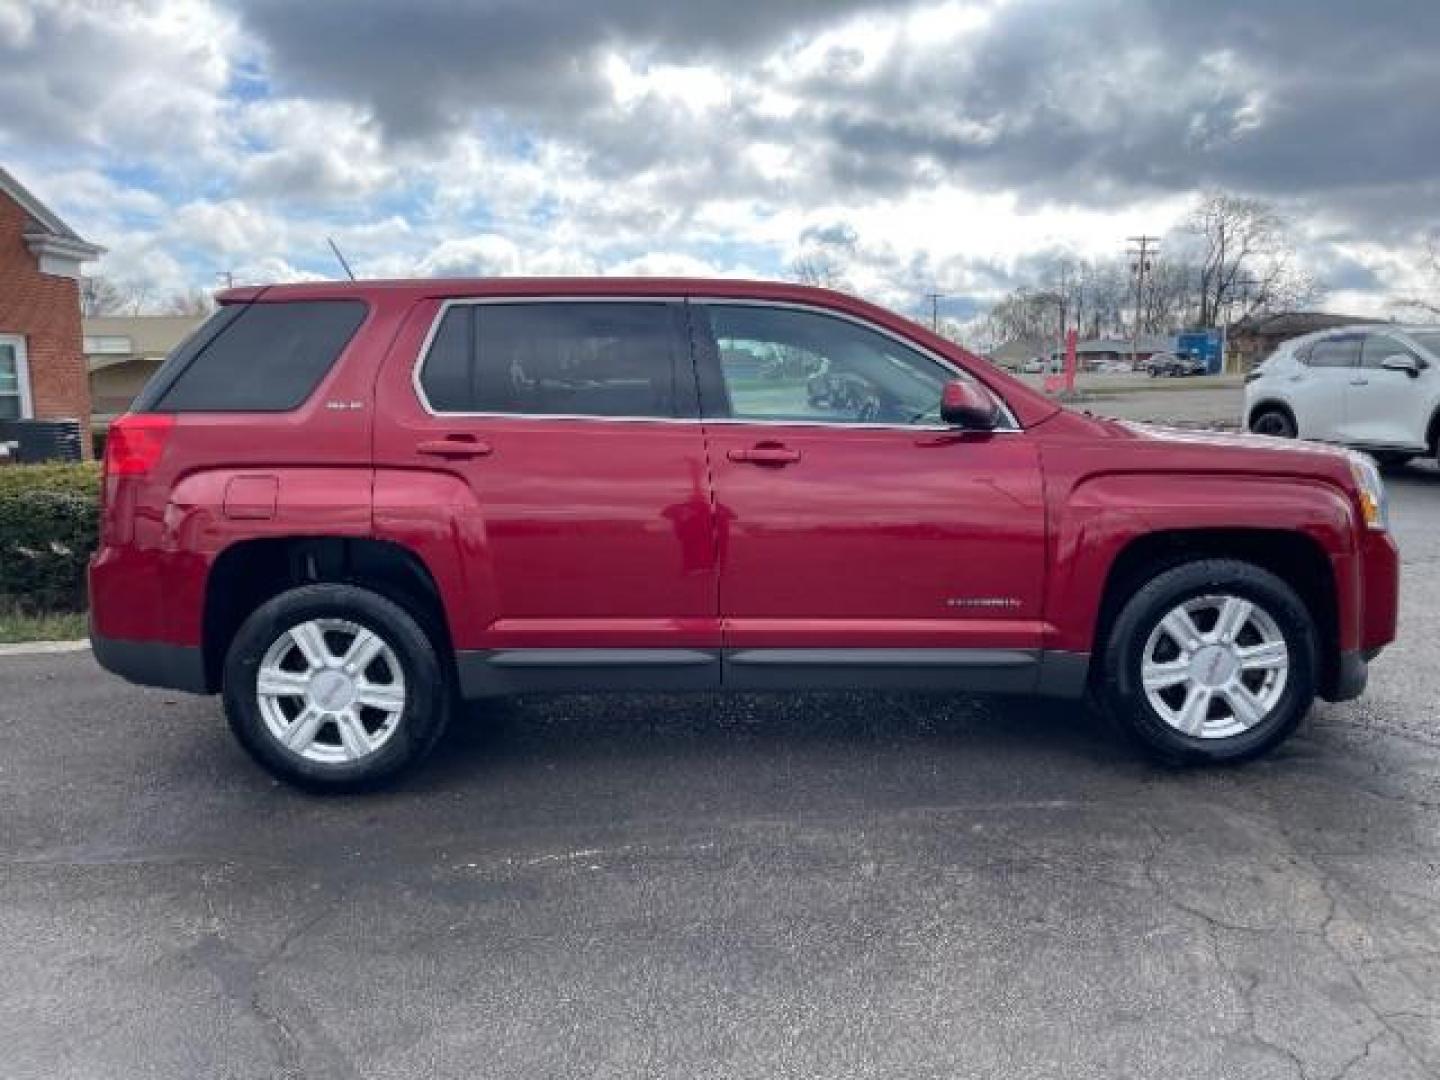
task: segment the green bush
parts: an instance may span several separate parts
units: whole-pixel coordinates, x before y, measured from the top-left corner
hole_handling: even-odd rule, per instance
[[[0,607],[31,613],[79,611],[86,607],[85,574],[87,560],[96,547],[98,531],[99,469],[94,463],[0,467]]]

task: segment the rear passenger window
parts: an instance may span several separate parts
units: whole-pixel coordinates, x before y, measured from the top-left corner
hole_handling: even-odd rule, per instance
[[[1325,339],[1315,342],[1310,348],[1309,354],[1304,362],[1312,367],[1352,367],[1359,363],[1360,338],[1352,336],[1343,338]]]
[[[248,411],[279,412],[295,409],[315,391],[363,320],[368,309],[362,301],[256,302],[237,309],[227,308],[172,355],[134,405],[137,411]]]
[[[441,412],[630,417],[671,417],[680,414],[680,395],[677,391],[677,371],[682,355],[678,314],[665,303],[543,302],[452,305],[441,321],[422,365],[421,385],[432,411]]]

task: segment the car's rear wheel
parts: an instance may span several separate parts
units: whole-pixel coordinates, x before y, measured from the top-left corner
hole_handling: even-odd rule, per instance
[[[317,584],[287,591],[261,605],[240,627],[226,657],[223,697],[229,722],[239,741],[259,763],[279,778],[312,790],[356,790],[381,784],[420,759],[435,744],[449,716],[450,689],[432,642],[407,610],[370,590],[342,584]]]
[[[1138,589],[1120,610],[1104,648],[1102,698],[1105,705],[1152,754],[1173,762],[1227,762],[1245,760],[1267,752],[1291,734],[1313,702],[1317,675],[1317,628],[1308,606],[1285,581],[1258,566],[1237,560],[1217,559],[1186,563],[1163,572]]]
[[[1282,438],[1295,438],[1297,434],[1295,421],[1286,410],[1275,407],[1267,407],[1254,414],[1251,419],[1250,428],[1252,433]]]

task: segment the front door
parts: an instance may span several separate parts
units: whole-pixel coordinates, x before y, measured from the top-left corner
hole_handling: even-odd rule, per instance
[[[794,685],[812,671],[814,685],[914,685],[933,673],[936,685],[965,684],[994,689],[1023,688],[1032,683],[1043,631],[1044,509],[1036,449],[1021,430],[959,433],[939,423],[941,387],[958,374],[938,360],[873,327],[819,311],[749,303],[714,302],[694,305],[707,443],[721,540],[720,604],[727,652],[726,683],[739,686]]]
[[[453,302],[440,315],[414,384],[386,383],[399,403],[382,402],[382,415],[398,419],[378,437],[377,462],[451,477],[464,485],[468,505],[444,508],[445,528],[464,532],[417,542],[452,543],[461,552],[467,576],[463,588],[476,629],[459,648],[470,651],[469,692],[481,693],[563,685],[569,668],[577,685],[605,684],[607,672],[650,688],[719,685],[719,636],[713,521],[683,304],[596,300],[548,301]],[[416,482],[384,472],[377,484],[377,514],[390,513],[395,528],[405,528],[405,515],[383,510],[384,503],[413,497],[402,489]],[[424,497],[457,501],[459,494]]]
[[[1430,387],[1440,373],[1425,368],[1425,363],[1413,349],[1388,333],[1366,334],[1362,347],[1360,366],[1354,374],[1346,404],[1345,440],[1354,444],[1378,447],[1408,447],[1422,451],[1433,396]],[[1407,358],[1415,364],[1418,374],[1384,368],[1383,361],[1392,355]]]

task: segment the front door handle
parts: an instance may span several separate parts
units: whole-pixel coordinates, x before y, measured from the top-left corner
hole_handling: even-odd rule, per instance
[[[747,449],[731,449],[727,455],[732,462],[778,467],[801,461],[801,453],[777,443],[762,443]]]
[[[416,447],[416,451],[421,454],[449,458],[470,458],[487,456],[493,452],[491,445],[487,442],[468,435],[454,435],[446,437],[421,441]]]
[[[1369,384],[1368,379],[1364,378],[1356,378],[1351,380],[1350,385],[1355,386],[1365,386]]]

